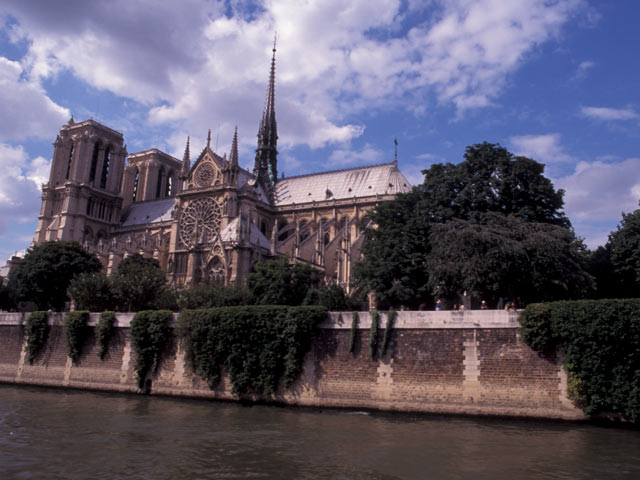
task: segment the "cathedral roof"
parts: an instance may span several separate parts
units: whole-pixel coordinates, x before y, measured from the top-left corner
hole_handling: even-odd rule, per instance
[[[126,227],[152,223],[168,221],[171,220],[171,211],[174,209],[175,197],[158,200],[132,203],[124,212],[123,215],[122,227]]]
[[[279,180],[275,187],[275,202],[276,206],[335,200],[382,195],[392,195],[404,192],[408,192],[411,188],[411,184],[397,168],[396,163],[388,163],[378,165],[352,168],[291,177]]]

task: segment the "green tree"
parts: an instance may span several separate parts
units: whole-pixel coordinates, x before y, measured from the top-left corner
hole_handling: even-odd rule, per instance
[[[14,289],[20,301],[31,301],[35,303],[38,309],[47,309],[62,310],[67,299],[67,289],[73,277],[82,273],[92,273],[101,271],[102,265],[96,256],[87,252],[76,242],[46,242],[29,249],[24,258],[16,267],[9,280],[9,287]]]
[[[157,260],[143,257],[137,253],[126,257],[118,266],[116,273],[112,275],[111,281],[113,290],[117,303],[117,308],[121,311],[137,311],[154,308],[155,304],[165,291],[165,275]]]
[[[320,283],[320,274],[309,265],[300,263],[290,264],[287,256],[274,259],[256,263],[253,271],[247,276],[247,287],[255,300],[256,304],[269,305],[286,305],[297,306],[302,304],[309,290]]]
[[[458,164],[436,164],[423,171],[425,181],[413,190],[377,207],[371,215],[376,227],[368,230],[361,250],[365,259],[354,268],[357,285],[365,291],[374,290],[381,304],[417,306],[421,303],[431,304],[434,296],[457,295],[466,290],[477,295],[493,299],[503,296],[529,301],[551,298],[570,298],[584,295],[592,286],[592,279],[585,271],[586,249],[573,233],[569,221],[562,212],[564,191],[555,189],[550,181],[543,175],[544,165],[524,157],[516,157],[499,145],[484,142],[467,148],[462,162]]]
[[[610,234],[609,240],[607,245],[611,253],[611,261],[616,275],[618,279],[619,291],[619,296],[630,297],[636,297],[640,296],[640,208],[632,213],[626,214],[622,213],[622,219],[616,230]]]
[[[231,306],[248,305],[253,304],[253,299],[248,289],[244,287],[235,285],[220,285],[200,284],[178,292],[178,305],[181,310],[189,309],[210,308]]]
[[[0,309],[9,311],[15,308],[17,304],[16,299],[16,293],[13,289],[8,286],[8,280],[4,278],[0,277]]]
[[[115,300],[112,290],[111,283],[108,277],[99,271],[98,273],[85,273],[78,275],[71,280],[68,290],[68,294],[75,304],[76,310],[87,310],[93,312],[100,312],[113,309],[115,304]]]

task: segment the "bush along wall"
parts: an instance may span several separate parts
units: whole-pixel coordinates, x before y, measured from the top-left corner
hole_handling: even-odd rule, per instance
[[[110,341],[115,331],[115,318],[116,320],[115,312],[109,311],[101,312],[100,320],[96,328],[96,340],[98,345],[97,354],[100,359],[104,360],[105,356],[108,351]]]
[[[390,309],[387,314],[387,319],[384,333],[383,337],[382,350],[382,355],[385,355],[386,353],[391,336],[391,332],[397,315],[396,311]]]
[[[48,321],[48,311],[35,311],[30,314],[25,323],[25,334],[27,338],[26,349],[28,363],[32,363],[40,352],[46,343],[49,330]]]
[[[74,363],[77,363],[82,351],[82,348],[87,338],[89,331],[88,327],[89,313],[88,311],[74,311],[66,314],[64,324],[68,355]]]
[[[528,306],[520,317],[522,339],[533,348],[541,352],[552,352],[559,348],[564,354],[564,366],[568,375],[569,397],[589,415],[616,413],[635,423],[640,423],[640,299],[622,300],[600,300],[556,302],[545,304],[533,304]]]
[[[162,354],[172,334],[172,330],[171,323],[173,319],[172,311],[164,310],[155,311],[147,310],[136,313],[131,322],[131,334],[132,346],[137,356],[135,368],[139,390],[146,391],[145,381],[148,374],[154,374],[159,366]]]
[[[223,369],[227,371],[231,381],[233,394],[258,393],[270,394],[276,391],[279,381],[288,389],[302,370],[304,356],[310,347],[313,336],[319,323],[327,317],[327,308],[315,306],[292,307],[280,306],[239,306],[200,310],[189,310],[181,312],[176,325],[176,332],[182,343],[187,362],[196,374],[208,382],[212,390],[220,381]]]
[[[357,331],[359,323],[359,316],[357,311],[352,311],[352,322],[350,331],[349,348],[349,353],[355,353],[355,348]]]

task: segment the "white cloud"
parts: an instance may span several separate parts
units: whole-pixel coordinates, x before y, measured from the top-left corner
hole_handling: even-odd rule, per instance
[[[29,137],[52,138],[61,125],[68,119],[70,115],[68,110],[56,104],[48,98],[45,92],[37,82],[21,78],[24,73],[19,63],[0,57],[0,141],[10,139],[17,140]]]
[[[574,79],[577,80],[582,80],[586,78],[587,76],[588,71],[595,67],[596,63],[592,61],[583,61],[578,65]]]
[[[564,163],[573,161],[572,157],[565,152],[560,142],[560,135],[556,133],[550,134],[514,136],[509,139],[513,152],[517,155],[525,156],[547,165],[559,163]]]
[[[582,115],[591,119],[607,121],[622,120],[632,120],[637,118],[640,116],[633,109],[629,108],[620,109],[605,107],[582,107],[581,110]]]
[[[640,198],[640,158],[632,158],[616,163],[607,163],[599,161],[578,163],[573,174],[566,177],[554,180],[555,187],[565,189],[565,210],[577,231],[581,235],[586,236],[587,243],[591,248],[605,243],[608,235],[620,221],[622,212],[631,212],[638,208],[638,202]]]
[[[332,167],[342,168],[346,168],[353,165],[375,164],[386,160],[391,162],[394,158],[384,158],[384,152],[376,148],[371,145],[367,144],[361,150],[343,149],[337,149],[333,150],[328,159],[327,164]]]
[[[46,171],[45,178],[48,177],[49,164],[41,157],[29,163],[25,150],[20,146],[16,147],[0,143],[0,171],[4,172],[0,178],[0,234],[4,231],[8,225],[16,222],[21,223],[33,221],[39,211],[41,200],[40,185],[42,172]]]
[[[435,0],[427,11],[421,3],[396,0],[312,0],[302,3],[297,0],[268,0],[256,6],[199,0],[170,2],[115,0],[111,2],[29,2],[6,0],[2,8],[16,18],[15,35],[29,41],[29,53],[23,61],[31,82],[52,77],[64,69],[93,86],[147,104],[151,121],[194,133],[207,128],[219,129],[222,138],[231,138],[234,126],[238,123],[241,143],[254,145],[259,113],[263,104],[270,46],[274,31],[278,32],[277,102],[282,145],[306,144],[313,148],[346,142],[361,135],[364,127],[349,120],[352,114],[382,106],[402,106],[411,112],[425,112],[424,103],[432,100],[457,107],[459,113],[493,104],[509,76],[536,46],[551,39],[583,4],[582,0],[505,2],[501,0]],[[409,31],[403,22],[411,18]]]

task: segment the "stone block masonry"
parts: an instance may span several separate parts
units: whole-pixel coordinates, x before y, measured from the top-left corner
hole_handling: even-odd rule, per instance
[[[361,311],[354,352],[349,352],[351,312],[332,312],[321,326],[305,359],[303,373],[291,388],[269,396],[249,395],[242,399],[305,406],[374,409],[393,411],[531,417],[576,420],[585,418],[583,412],[573,406],[567,397],[566,376],[557,355],[541,356],[520,341],[517,313],[500,311],[448,312],[399,312],[385,354],[378,353],[373,361],[369,354],[370,314]],[[131,346],[129,328],[132,314],[117,314],[116,331],[104,360],[98,359],[94,330],[90,332],[78,362],[74,365],[67,356],[62,314],[51,314],[49,335],[45,349],[31,365],[26,360],[24,326],[28,314],[4,314],[0,315],[0,382],[126,392],[137,392],[134,366],[136,353]],[[216,390],[212,390],[190,370],[180,346],[173,339],[167,347],[160,369],[151,380],[151,394],[234,400],[229,380],[225,375]],[[379,334],[381,343],[387,314],[381,313]],[[97,325],[99,314],[91,314],[90,327]]]

